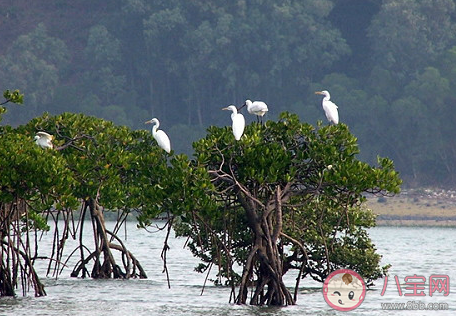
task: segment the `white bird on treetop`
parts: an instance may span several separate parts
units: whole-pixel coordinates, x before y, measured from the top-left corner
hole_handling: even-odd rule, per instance
[[[232,128],[233,134],[236,140],[240,140],[241,137],[243,133],[245,126],[245,120],[244,116],[240,113],[237,112],[237,110],[236,106],[232,105],[229,106],[222,109],[223,110],[231,110],[232,112],[231,116],[232,122]]]
[[[256,101],[246,100],[244,104],[239,108],[239,110],[241,109],[245,106],[247,106],[247,111],[251,114],[253,114],[257,116],[257,122],[258,122],[260,118],[262,122],[262,118],[268,111],[268,107],[266,103],[262,101]]]
[[[168,153],[170,153],[171,149],[171,146],[169,138],[165,132],[161,130],[157,130],[160,124],[158,118],[154,118],[150,120],[145,122],[145,124],[155,124],[152,128],[152,134],[155,140],[157,141],[158,145]]]
[[[324,90],[322,91],[316,91],[315,94],[324,95],[324,97],[322,101],[322,106],[325,112],[325,114],[327,118],[330,123],[338,124],[339,121],[338,106],[330,100],[330,94],[328,91]]]
[[[52,143],[54,136],[42,131],[39,132],[38,131],[35,137],[34,136],[35,143],[41,147],[42,148],[46,148],[53,149],[54,147]]]

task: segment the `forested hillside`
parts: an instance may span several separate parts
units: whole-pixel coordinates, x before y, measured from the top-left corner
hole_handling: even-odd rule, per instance
[[[14,125],[23,124],[46,111],[55,114],[66,111],[90,114],[135,128],[145,128],[144,121],[157,116],[177,152],[191,152],[191,142],[202,136],[209,125],[230,125],[229,115],[220,109],[230,104],[241,105],[245,99],[264,100],[271,109],[267,116],[275,120],[281,111],[297,112],[303,121],[315,124],[320,120],[327,124],[321,105],[321,98],[312,93],[318,89],[330,90],[333,101],[339,106],[340,119],[359,139],[362,159],[372,163],[378,155],[392,158],[408,186],[435,185],[448,186],[456,184],[456,114],[452,109],[456,104],[456,9],[454,0],[236,0],[232,1],[178,0],[115,0],[103,1],[81,0],[5,0],[0,2],[0,90],[19,89],[25,94],[24,107],[11,108],[1,123]],[[247,122],[255,120],[246,114]]]

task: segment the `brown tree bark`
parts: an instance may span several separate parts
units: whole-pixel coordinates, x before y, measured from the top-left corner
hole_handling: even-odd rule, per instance
[[[262,210],[257,203],[241,192],[238,195],[238,199],[245,210],[247,215],[250,227],[254,234],[254,243],[251,248],[244,268],[239,289],[239,293],[236,299],[236,304],[246,304],[248,296],[248,288],[254,280],[255,289],[249,303],[252,305],[274,305],[278,306],[291,305],[295,304],[295,300],[283,282],[283,265],[280,247],[280,238],[282,230],[282,199],[281,188],[277,185],[275,195],[275,200],[267,204]]]
[[[30,248],[31,240],[30,233],[26,225],[24,233],[22,230],[25,226],[21,222],[22,217],[28,218],[27,211],[27,206],[24,201],[16,198],[12,203],[0,203],[0,297],[5,296],[16,296],[16,287],[20,284],[22,288],[23,295],[25,296],[31,284],[35,292],[35,296],[42,296],[46,295],[44,288],[33,266],[33,260]]]
[[[82,277],[85,277],[86,266],[92,261],[94,262],[90,276],[95,279],[106,278],[127,278],[134,277],[147,278],[146,274],[139,262],[114,233],[107,230],[105,224],[102,208],[100,207],[95,199],[89,198],[85,203],[84,209],[89,210],[94,234],[94,240],[95,250],[85,257],[83,249],[89,249],[82,244],[82,237],[80,240],[81,258],[79,262],[75,267],[71,274],[72,277],[77,277],[82,271]],[[122,267],[117,263],[111,250],[121,251],[122,259]],[[112,240],[116,240],[119,244],[113,243]],[[82,236],[82,229],[79,235]]]

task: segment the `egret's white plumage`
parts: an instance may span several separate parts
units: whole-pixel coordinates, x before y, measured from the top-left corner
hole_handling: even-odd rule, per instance
[[[327,118],[330,123],[338,124],[339,120],[338,110],[338,106],[330,100],[330,95],[328,91],[324,90],[322,91],[318,91],[314,93],[317,94],[324,95],[324,97],[322,101],[322,106],[325,112],[325,114]]]
[[[155,140],[157,141],[158,145],[168,153],[170,153],[171,149],[170,139],[169,138],[165,132],[161,130],[157,130],[160,124],[158,118],[154,118],[150,120],[145,122],[145,124],[155,124],[152,128],[152,134]]]
[[[41,147],[42,148],[46,148],[53,149],[54,145],[53,147],[52,141],[54,137],[54,136],[49,134],[45,132],[39,131],[41,132],[37,132],[36,136],[34,137],[35,141],[35,143]]]
[[[244,104],[241,108],[244,108],[242,107],[247,106],[247,111],[251,114],[253,114],[257,116],[257,120],[259,118],[263,119],[262,118],[268,111],[268,107],[266,103],[262,101],[256,101],[246,100]]]
[[[233,134],[236,140],[240,140],[241,137],[243,133],[245,126],[245,120],[244,116],[240,113],[237,112],[237,108],[233,105],[228,106],[222,109],[223,110],[231,110],[232,112],[231,116],[232,122],[232,128]]]

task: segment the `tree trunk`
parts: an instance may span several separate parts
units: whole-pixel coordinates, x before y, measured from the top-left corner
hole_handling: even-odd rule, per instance
[[[107,230],[105,224],[103,213],[101,208],[95,199],[90,198],[85,202],[90,212],[94,235],[95,250],[85,258],[82,249],[86,248],[82,243],[82,238],[80,239],[81,257],[80,261],[71,274],[72,277],[77,277],[81,271],[85,271],[87,264],[93,260],[94,262],[91,274],[91,277],[96,279],[105,278],[127,278],[134,277],[147,278],[146,274],[139,262],[131,253],[114,233]],[[110,249],[113,249],[121,252],[124,271],[117,263]],[[120,245],[111,242],[111,238],[118,241]]]
[[[46,295],[43,284],[41,283],[33,266],[30,247],[30,236],[28,227],[25,227],[25,232],[21,232],[24,227],[21,223],[21,218],[25,216],[27,219],[27,207],[23,200],[15,199],[13,203],[0,203],[0,297],[5,296],[16,296],[15,290],[18,286],[19,280],[22,288],[23,295],[25,296],[29,289],[30,284],[34,288],[36,297]]]
[[[248,258],[244,267],[238,295],[236,299],[236,304],[246,304],[248,295],[248,287],[254,283],[255,289],[250,300],[250,305],[273,305],[277,306],[294,305],[295,301],[283,281],[283,261],[279,238],[282,230],[282,216],[281,193],[280,186],[276,187],[276,197],[274,203],[269,203],[260,215],[260,210],[254,201],[250,200],[241,193],[238,194],[238,199],[246,211],[250,227],[254,234],[254,243],[251,248]]]

